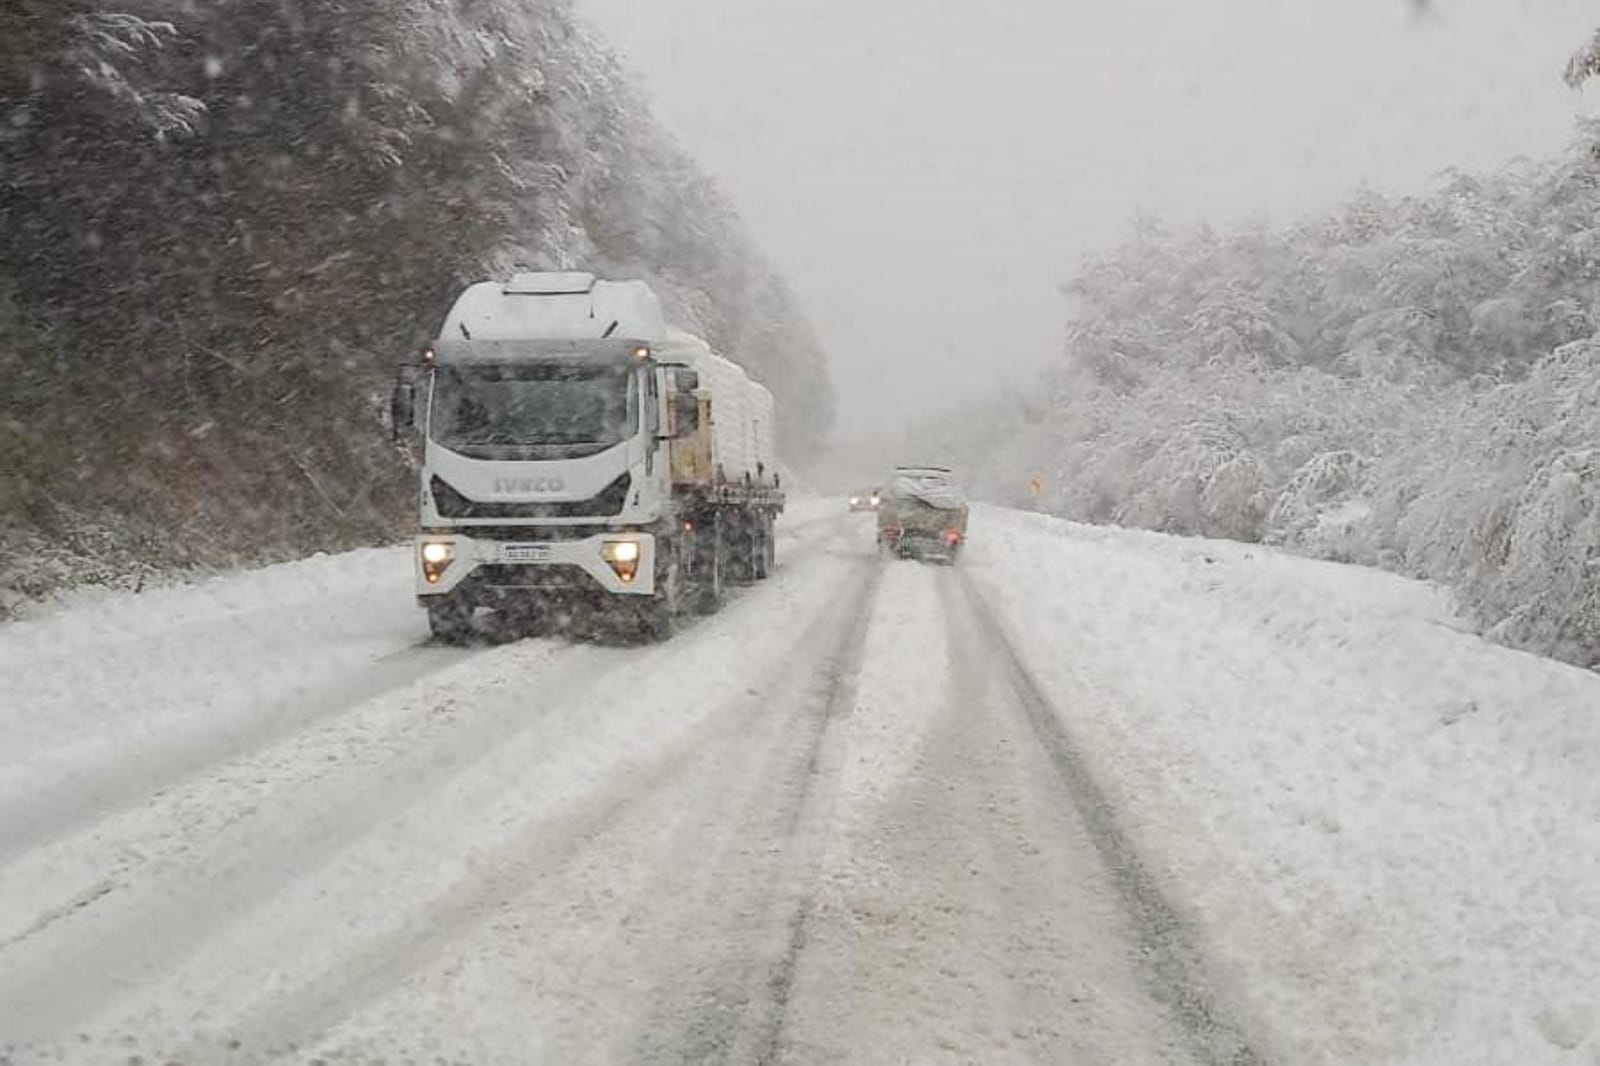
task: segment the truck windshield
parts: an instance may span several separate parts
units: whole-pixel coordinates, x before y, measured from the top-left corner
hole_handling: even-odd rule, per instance
[[[593,454],[629,438],[637,431],[639,415],[638,385],[636,369],[628,366],[560,363],[498,364],[439,367],[434,376],[429,436],[441,446],[471,457],[496,459],[569,458]]]

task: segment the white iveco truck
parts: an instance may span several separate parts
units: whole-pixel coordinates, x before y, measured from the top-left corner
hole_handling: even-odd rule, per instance
[[[668,327],[655,294],[641,281],[600,281],[585,273],[528,273],[470,286],[459,296],[420,363],[403,368],[392,399],[395,430],[414,425],[423,435],[415,589],[436,637],[454,642],[469,635],[476,607],[502,609],[538,619],[606,607],[648,639],[663,639],[685,609],[709,614],[721,605],[725,583],[764,579],[774,566],[774,520],[785,504],[774,456],[774,405],[770,393],[696,337]]]

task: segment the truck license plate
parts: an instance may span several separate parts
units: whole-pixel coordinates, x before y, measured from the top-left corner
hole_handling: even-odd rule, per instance
[[[551,549],[548,545],[532,544],[513,544],[504,546],[504,557],[507,562],[519,562],[523,563],[546,562],[551,558]]]

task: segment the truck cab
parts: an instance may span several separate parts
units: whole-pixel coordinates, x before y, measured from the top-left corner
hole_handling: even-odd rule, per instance
[[[695,535],[701,525],[767,528],[781,497],[751,517],[738,507],[710,506],[698,480],[686,484],[675,474],[674,447],[685,454],[705,452],[714,395],[702,386],[700,372],[681,356],[682,336],[667,328],[653,293],[639,282],[602,282],[587,274],[521,274],[504,283],[474,284],[458,298],[436,340],[396,387],[394,421],[422,431],[416,593],[436,636],[456,641],[468,634],[476,607],[508,609],[535,617],[606,605],[631,611],[642,628],[661,636],[681,608],[686,586],[712,569],[719,585],[727,551],[706,558]]]

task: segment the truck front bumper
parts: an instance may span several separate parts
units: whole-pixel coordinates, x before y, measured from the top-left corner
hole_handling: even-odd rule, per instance
[[[655,593],[656,538],[652,534],[635,532],[607,532],[576,540],[514,540],[475,538],[462,531],[418,534],[415,547],[416,592],[420,599],[455,592],[465,585],[474,590],[589,590],[622,596],[649,596]]]

